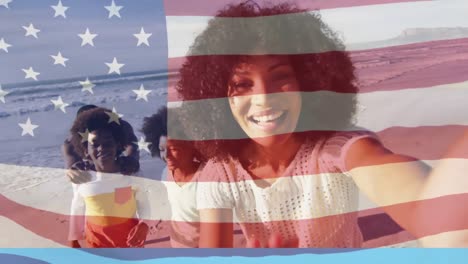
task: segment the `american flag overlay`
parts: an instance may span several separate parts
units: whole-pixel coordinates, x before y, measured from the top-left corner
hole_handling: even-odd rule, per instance
[[[468,143],[468,2],[464,0],[299,0],[295,1],[161,0],[0,0],[0,249],[0,263],[54,263],[59,260],[36,254],[29,255],[7,250],[14,248],[67,248],[74,239],[83,247],[144,247],[130,250],[116,249],[79,251],[80,258],[96,257],[96,261],[109,258],[130,262],[158,258],[229,256],[269,257],[278,253],[265,247],[310,248],[281,252],[291,258],[302,252],[322,253],[318,248],[328,248],[327,253],[345,252],[343,248],[420,247],[467,247],[468,235],[468,166],[466,162]],[[79,127],[78,117],[92,114],[104,116],[104,125],[118,130],[129,124],[136,138],[120,144],[134,147],[139,164],[139,170],[130,174],[101,171],[90,150],[98,132]],[[90,183],[72,184],[63,151],[65,141],[76,147],[84,144],[84,152],[77,151],[80,161],[93,178]],[[149,118],[165,107],[163,141],[168,140],[168,154],[163,154],[162,137],[151,138],[155,130],[148,129]],[[176,171],[184,159],[177,151],[191,154],[190,163],[197,164],[188,180],[178,179]],[[277,142],[290,142],[275,151],[267,161],[256,158],[257,145],[281,145]],[[257,106],[275,102],[282,107],[269,106],[249,117],[244,107],[251,98]],[[139,246],[127,241],[142,223],[149,228]],[[232,251],[201,249],[186,251],[159,250],[173,247],[231,247]],[[101,107],[78,115],[77,110],[86,105]],[[296,108],[299,116],[289,128],[288,121]],[[271,165],[275,159],[280,161],[278,167]],[[293,155],[286,157],[289,149],[294,149]],[[245,247],[260,247],[264,249],[249,250]]]

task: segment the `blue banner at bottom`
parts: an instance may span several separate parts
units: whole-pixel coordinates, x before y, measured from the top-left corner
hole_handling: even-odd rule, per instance
[[[404,263],[424,263],[428,264],[443,263],[467,263],[468,257],[468,249],[428,249],[412,248],[394,249],[390,248],[355,250],[323,249],[224,249],[91,249],[84,250],[70,249],[0,249],[0,263],[16,263],[41,264],[50,263],[54,264],[71,263],[133,263],[144,264],[151,263],[170,264],[174,263],[183,264],[194,264],[201,263],[205,264],[224,263],[248,264],[267,263],[271,264],[298,263],[344,263],[348,264],[355,263],[399,264]]]

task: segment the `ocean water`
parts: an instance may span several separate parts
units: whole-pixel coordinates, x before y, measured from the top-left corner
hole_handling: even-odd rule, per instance
[[[72,79],[3,85],[3,89],[10,92],[6,97],[6,104],[0,104],[0,125],[1,129],[0,138],[0,163],[27,166],[35,166],[57,168],[62,168],[64,163],[60,151],[60,147],[67,135],[79,107],[88,104],[93,104],[111,109],[115,107],[118,113],[124,115],[123,119],[129,122],[133,127],[138,138],[143,135],[139,132],[143,118],[152,114],[160,107],[166,104],[168,85],[173,75],[169,74],[165,71],[151,71],[134,73],[122,75],[110,75],[89,77],[90,81],[97,86],[93,87],[94,95],[83,91],[79,81],[84,81],[87,77],[74,78]],[[18,123],[25,123],[29,117],[32,123],[39,126],[34,132],[34,137],[27,135],[21,136],[22,130]],[[158,171],[162,168],[162,163],[151,158],[149,154],[143,151],[140,155],[143,167],[152,167],[155,163]],[[143,100],[136,101],[136,95],[132,90],[138,90],[141,84],[147,90],[151,90],[147,102]],[[60,95],[64,102],[69,104],[65,113],[55,108],[51,100],[55,100]]]

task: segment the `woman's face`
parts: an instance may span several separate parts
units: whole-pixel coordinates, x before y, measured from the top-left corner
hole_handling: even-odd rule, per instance
[[[191,166],[194,158],[193,153],[187,146],[183,146],[183,144],[177,141],[171,140],[165,136],[161,136],[159,145],[160,155],[164,162],[165,161],[169,170],[173,170],[177,168],[182,168],[186,166]]]
[[[294,71],[287,58],[283,58],[271,56],[263,56],[250,59],[247,63],[242,63],[235,67],[229,83],[228,92],[230,108],[235,119],[246,134],[260,144],[266,146],[279,143],[288,138],[295,129],[297,125],[301,110],[302,102],[297,79]]]
[[[94,164],[97,171],[108,172],[115,172],[117,164],[116,160],[118,148],[118,145],[113,136],[111,132],[107,130],[97,130],[89,133],[87,146],[86,153],[90,158]]]
[[[167,151],[167,137],[165,136],[160,136],[159,143],[159,150],[161,159],[165,162],[168,162],[166,161]]]

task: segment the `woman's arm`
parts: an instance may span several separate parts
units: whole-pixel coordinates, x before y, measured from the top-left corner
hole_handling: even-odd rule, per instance
[[[231,209],[199,209],[200,217],[200,235],[199,248],[233,248],[233,214]]]
[[[399,224],[418,238],[449,231],[457,231],[451,235],[445,235],[445,246],[466,246],[466,236],[460,231],[452,230],[457,226],[462,229],[467,220],[467,199],[450,195],[457,194],[466,194],[468,190],[467,166],[468,162],[460,159],[456,161],[444,159],[438,167],[431,171],[429,167],[420,161],[404,156],[395,154],[386,149],[376,140],[367,138],[356,141],[349,149],[345,162],[354,180],[361,190],[372,200],[386,211]],[[463,145],[457,143],[455,149],[461,150]],[[430,242],[424,246],[436,246]]]

